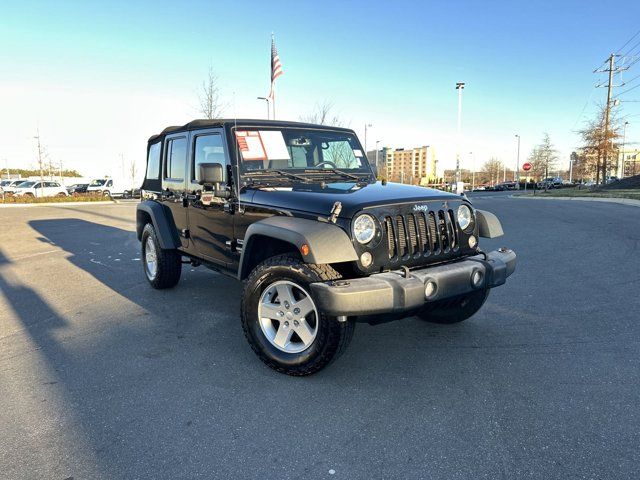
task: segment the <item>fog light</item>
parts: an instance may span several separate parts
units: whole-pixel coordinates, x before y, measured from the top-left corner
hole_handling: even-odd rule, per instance
[[[473,235],[472,234],[469,238],[468,243],[470,248],[475,248],[477,244],[477,240],[475,236]]]
[[[365,267],[369,267],[372,263],[373,259],[372,256],[370,252],[363,252],[360,257],[360,261],[364,268]]]
[[[483,275],[482,271],[478,270],[474,271],[476,272],[473,272],[471,280],[474,287],[480,287],[482,283],[483,279]]]
[[[425,284],[425,298],[429,299],[434,297],[437,292],[437,285],[434,281],[430,280]]]

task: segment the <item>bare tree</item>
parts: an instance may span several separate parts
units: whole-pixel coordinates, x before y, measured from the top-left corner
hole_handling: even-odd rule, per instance
[[[208,72],[208,77],[202,84],[199,98],[200,102],[200,111],[204,116],[207,119],[221,118],[224,112],[225,106],[221,101],[219,84],[219,80],[212,66],[210,66]]]
[[[492,184],[499,183],[500,173],[503,172],[504,166],[502,162],[495,157],[491,157],[488,161],[485,162],[482,168],[482,176],[485,180]]]
[[[333,113],[334,106],[332,102],[326,100],[321,103],[316,103],[313,110],[308,114],[300,116],[299,120],[303,122],[331,126],[343,126],[343,122],[337,114]]]
[[[131,160],[129,164],[129,173],[131,181],[131,184],[132,192],[135,187],[135,183],[137,174],[137,164],[135,160]]]
[[[612,111],[611,118],[608,131],[605,131],[605,122],[604,120],[606,112],[605,107],[601,105],[595,119],[588,121],[584,128],[578,132],[582,138],[582,144],[578,153],[578,167],[583,170],[586,174],[595,175],[597,184],[601,181],[605,181],[609,166],[607,160],[608,158],[617,158],[619,146],[614,141],[620,137],[620,126],[616,114]]]

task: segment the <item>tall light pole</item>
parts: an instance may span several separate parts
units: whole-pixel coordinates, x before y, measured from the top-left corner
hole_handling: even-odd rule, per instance
[[[475,162],[475,156],[473,152],[469,152],[469,154],[472,158],[472,191],[475,190],[475,171],[476,167]]]
[[[457,128],[456,163],[455,179],[456,185],[456,193],[461,194],[463,193],[463,188],[460,188],[460,164],[461,132],[462,110],[462,91],[465,86],[465,82],[456,82],[456,90],[458,90],[458,105]]]
[[[517,154],[516,167],[514,175],[514,179],[517,183],[517,187],[515,188],[519,189],[520,185],[520,144],[521,138],[519,134],[514,135],[517,139]]]
[[[375,143],[376,147],[376,154],[375,158],[376,170],[379,176],[378,167],[378,161],[379,149],[379,145],[380,141],[378,139]],[[386,173],[385,176],[386,178]]]
[[[262,100],[266,101],[267,109],[267,120],[271,119],[270,118],[270,99],[266,97],[257,97],[258,100]]]
[[[364,141],[365,155],[367,151],[367,130],[372,127],[372,124],[368,123],[365,123],[364,130]]]
[[[624,178],[624,152],[626,140],[626,133],[627,125],[630,123],[626,120],[623,127],[623,136],[622,149],[621,156],[620,167],[618,171],[618,175],[620,179]]]

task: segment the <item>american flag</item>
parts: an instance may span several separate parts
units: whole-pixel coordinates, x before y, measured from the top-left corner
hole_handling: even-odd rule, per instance
[[[283,74],[282,66],[276,49],[275,42],[272,35],[271,52],[271,87],[270,92],[268,97],[273,101],[275,98],[275,82],[276,78]]]

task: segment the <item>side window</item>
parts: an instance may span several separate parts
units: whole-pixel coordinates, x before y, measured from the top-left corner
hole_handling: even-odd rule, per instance
[[[113,185],[113,181],[111,180],[109,180],[106,185],[108,187],[112,187]]]
[[[147,164],[146,178],[155,180],[159,179],[161,142],[154,143],[149,148]]]
[[[225,166],[226,161],[221,134],[217,134],[196,135],[194,146],[194,151],[192,175],[192,180],[199,181],[200,170],[199,165],[205,163],[219,163]]]
[[[185,137],[169,139],[166,144],[165,169],[165,178],[176,180],[183,180],[185,167],[187,147],[187,141]]]
[[[39,182],[35,184],[34,187],[34,188],[38,189],[36,188],[41,188],[41,183]]]

